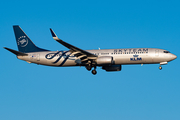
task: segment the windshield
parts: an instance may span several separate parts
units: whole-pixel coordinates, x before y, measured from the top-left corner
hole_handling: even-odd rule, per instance
[[[165,53],[171,53],[168,51],[162,51]]]

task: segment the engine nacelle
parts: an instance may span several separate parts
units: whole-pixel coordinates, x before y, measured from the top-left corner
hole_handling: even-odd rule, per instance
[[[113,64],[113,57],[109,56],[100,56],[102,57],[98,57],[96,61],[97,63],[97,65],[105,65],[109,64],[109,65]]]
[[[104,66],[101,68],[107,71],[121,71],[121,65],[112,65],[110,66]]]

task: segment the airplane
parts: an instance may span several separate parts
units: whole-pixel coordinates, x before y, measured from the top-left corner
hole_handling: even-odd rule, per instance
[[[121,71],[122,65],[135,64],[160,64],[159,68],[160,70],[162,69],[161,65],[164,65],[173,60],[177,58],[177,56],[173,54],[166,50],[154,48],[139,48],[117,49],[109,49],[87,50],[83,50],[64,41],[58,38],[57,36],[51,28],[50,29],[53,39],[69,49],[70,50],[62,51],[52,51],[40,48],[35,45],[22,29],[18,25],[14,25],[13,27],[17,44],[18,48],[19,51],[18,51],[5,47],[4,48],[17,56],[17,58],[28,62],[28,63],[32,63],[44,65],[49,66],[63,67],[68,66],[84,66],[89,72],[93,68],[92,72],[93,76],[97,74],[96,67],[100,67],[108,72],[111,71]]]

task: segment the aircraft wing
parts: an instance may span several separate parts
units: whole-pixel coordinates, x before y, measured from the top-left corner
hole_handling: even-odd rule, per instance
[[[72,45],[68,43],[63,41],[64,40],[59,39],[52,29],[50,28],[51,33],[54,40],[55,40],[61,44],[69,49],[70,49],[70,51],[72,54],[73,55],[77,57],[79,59],[81,59],[81,62],[88,62],[88,60],[98,59],[96,58],[99,57],[91,53],[81,49]]]

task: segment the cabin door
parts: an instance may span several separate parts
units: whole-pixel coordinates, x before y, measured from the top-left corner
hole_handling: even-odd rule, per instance
[[[155,56],[159,56],[159,50],[155,50]]]

